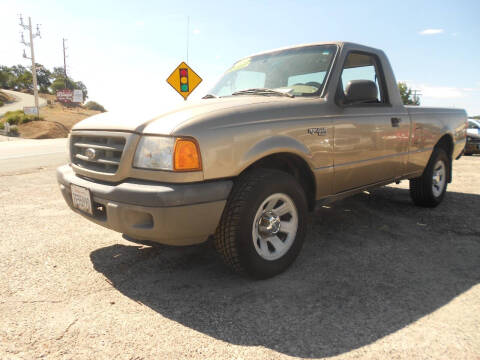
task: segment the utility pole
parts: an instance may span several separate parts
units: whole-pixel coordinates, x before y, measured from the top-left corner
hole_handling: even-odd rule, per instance
[[[21,43],[26,46],[30,46],[30,53],[31,57],[27,56],[24,49],[23,58],[31,59],[32,63],[33,88],[34,92],[36,113],[39,114],[38,90],[37,83],[37,76],[35,60],[34,51],[34,46],[33,39],[37,37],[41,37],[40,31],[38,23],[36,27],[36,32],[34,35],[32,29],[31,17],[28,18],[28,25],[25,25],[23,21],[22,15],[20,15],[20,26],[25,30],[29,30],[30,41],[29,43],[25,42],[24,37],[22,31],[21,39]]]
[[[64,37],[63,39],[63,49],[64,67],[64,75],[65,89],[67,89],[67,74],[66,57],[66,48],[65,43],[66,39]]]
[[[412,91],[413,93],[413,99],[415,102],[419,102],[420,98],[420,96],[422,96],[421,92],[420,91],[420,90],[413,89]]]

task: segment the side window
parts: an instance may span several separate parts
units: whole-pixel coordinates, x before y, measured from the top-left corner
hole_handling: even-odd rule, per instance
[[[341,82],[343,92],[345,92],[349,82],[353,80],[369,80],[375,83],[378,90],[377,103],[386,103],[386,97],[383,91],[384,88],[382,82],[383,77],[375,56],[362,53],[351,52],[348,56],[342,71]]]
[[[479,129],[479,128],[474,122],[470,121],[469,120],[468,127],[470,129]]]

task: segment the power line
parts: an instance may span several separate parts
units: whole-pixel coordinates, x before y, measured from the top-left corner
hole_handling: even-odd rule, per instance
[[[37,84],[37,76],[35,60],[34,51],[34,41],[33,43],[34,38],[39,37],[41,38],[40,30],[40,26],[38,23],[36,26],[36,32],[34,35],[32,26],[31,17],[28,17],[28,25],[24,24],[22,15],[19,15],[20,25],[23,30],[28,30],[29,34],[30,42],[26,42],[24,39],[24,35],[22,30],[21,37],[21,43],[25,45],[26,47],[30,47],[30,57],[28,57],[24,48],[23,55],[24,58],[31,59],[32,63],[32,68],[33,86],[35,101],[36,113],[38,117],[39,111],[38,91]]]

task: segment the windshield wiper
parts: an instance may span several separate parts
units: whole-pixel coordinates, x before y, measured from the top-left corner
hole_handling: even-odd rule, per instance
[[[252,89],[247,89],[234,92],[232,95],[263,95],[267,96],[272,95],[284,96],[292,98],[295,96],[287,92],[284,92],[277,90],[265,88],[250,88]]]
[[[217,98],[217,96],[212,94],[207,94],[203,97],[202,98],[202,99],[206,99]]]

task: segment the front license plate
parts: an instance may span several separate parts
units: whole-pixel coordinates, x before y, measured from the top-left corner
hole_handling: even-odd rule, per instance
[[[78,209],[91,215],[93,215],[91,197],[90,192],[88,189],[72,184],[71,186],[71,190],[73,206]]]

